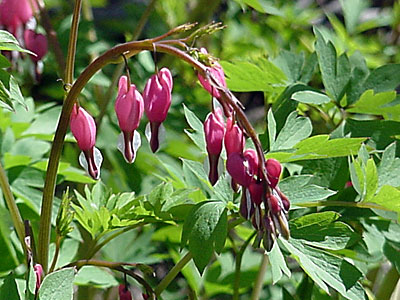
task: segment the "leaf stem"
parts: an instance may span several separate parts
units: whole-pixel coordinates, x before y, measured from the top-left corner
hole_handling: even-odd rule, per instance
[[[60,248],[62,237],[59,235],[57,235],[56,239],[55,248],[56,246],[55,251],[51,266],[49,272],[53,272],[55,268],[58,258],[60,250]]]
[[[233,291],[233,300],[239,300],[240,277],[241,273],[241,264],[244,252],[249,244],[250,242],[256,234],[258,232],[254,231],[245,242],[244,242],[236,256],[235,261],[235,273]]]
[[[75,3],[73,15],[70,32],[66,66],[65,73],[65,79],[64,83],[67,88],[73,83],[74,69],[75,58],[78,33],[78,29],[80,13],[82,4],[82,0],[76,0]]]
[[[368,208],[369,209],[378,209],[388,211],[393,211],[389,209],[380,205],[372,203],[355,202],[335,201],[316,201],[314,202],[310,202],[296,203],[295,206],[306,207],[330,206],[345,207]]]
[[[392,265],[388,272],[385,275],[382,281],[382,283],[379,289],[376,294],[376,299],[383,300],[389,300],[395,288],[400,277],[398,272],[395,266],[393,265]]]
[[[25,233],[23,221],[13,195],[4,169],[0,162],[0,186],[2,190],[5,200],[11,216],[12,221],[16,231],[18,237],[21,243],[23,249],[26,250],[26,246],[24,241]]]
[[[265,274],[268,263],[268,255],[265,253],[264,252],[262,259],[261,265],[258,272],[256,282],[251,296],[251,300],[258,300],[260,296],[263,285],[264,279]]]
[[[188,252],[168,273],[162,280],[154,290],[155,293],[157,297],[161,294],[161,293],[172,281],[177,275],[186,265],[192,258],[192,256],[190,252]]]

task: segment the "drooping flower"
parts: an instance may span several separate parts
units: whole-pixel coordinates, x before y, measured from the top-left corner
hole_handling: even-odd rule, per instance
[[[234,181],[244,187],[248,187],[250,185],[252,178],[251,174],[249,172],[248,166],[249,162],[248,161],[244,156],[243,154],[237,153],[233,153],[227,157],[226,166],[228,172],[231,176]]]
[[[132,300],[132,296],[131,293],[128,288],[125,284],[120,284],[119,287],[119,299],[122,300]]]
[[[74,103],[70,118],[70,129],[78,143],[78,147],[82,150],[82,152],[79,158],[80,163],[85,169],[92,178],[98,179],[100,175],[100,166],[102,161],[102,157],[100,151],[95,147],[96,137],[96,125],[94,120],[92,116],[81,107]]]
[[[33,15],[31,4],[29,0],[3,0],[0,4],[0,23],[6,27],[12,34],[16,35],[18,29],[30,19]],[[35,11],[37,8],[35,1],[32,1]]]
[[[118,148],[124,156],[125,160],[129,163],[132,163],[135,159],[137,150],[140,146],[141,142],[139,133],[135,130],[139,127],[141,117],[142,117],[144,108],[143,99],[141,95],[134,84],[128,85],[128,79],[125,75],[120,77],[118,89],[118,95],[115,104],[115,109],[119,124],[122,132]]]
[[[212,67],[207,67],[207,71],[208,73],[213,75],[218,82],[219,86],[226,87],[225,75],[222,66],[216,61],[215,60]],[[215,88],[213,84],[211,84],[209,79],[205,78],[199,74],[198,73],[198,78],[204,89],[208,91],[212,96],[216,98],[220,98],[220,94],[217,88]],[[204,48],[200,48],[200,52],[204,54],[208,54],[207,50]]]
[[[204,129],[206,142],[206,146],[208,154],[210,168],[209,177],[210,182],[214,185],[218,179],[218,163],[220,154],[222,150],[222,147],[225,130],[225,126],[223,117],[221,109],[218,108],[208,115],[204,123]]]
[[[24,35],[25,47],[29,50],[36,54],[36,56],[30,55],[30,57],[35,63],[42,59],[47,52],[48,50],[48,45],[46,36],[42,34],[39,34],[32,30],[28,29],[24,31]]]
[[[169,108],[171,104],[173,82],[171,72],[166,68],[162,68],[158,73],[151,76],[147,82],[143,92],[144,108],[146,115],[150,122],[148,131],[150,131],[150,145],[153,152],[156,152],[159,147],[159,136],[161,123],[166,119]]]
[[[44,273],[41,264],[35,264],[34,267],[33,267],[36,279],[36,291],[38,291],[40,287]]]

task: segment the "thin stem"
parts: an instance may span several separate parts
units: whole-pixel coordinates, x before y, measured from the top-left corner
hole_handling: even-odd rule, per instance
[[[254,231],[246,241],[244,242],[236,256],[235,263],[235,274],[233,290],[233,300],[239,300],[240,276],[241,274],[241,264],[244,252],[249,244],[250,242],[256,234],[258,232]]]
[[[374,209],[378,209],[388,211],[392,211],[392,210],[377,204],[372,203],[354,202],[334,201],[316,201],[314,202],[308,202],[298,203],[294,204],[297,206],[304,207],[315,207],[322,206],[329,207],[327,206],[350,207],[363,208]]]
[[[392,265],[391,267],[384,277],[382,281],[382,283],[379,289],[376,294],[376,299],[383,300],[388,300],[390,299],[393,292],[399,279],[399,274],[395,266]]]
[[[147,224],[145,222],[141,222],[141,223],[136,224],[126,227],[119,231],[112,234],[105,239],[100,243],[95,246],[89,253],[88,255],[88,259],[92,258],[100,249],[112,240],[120,235],[133,229],[134,229]]]
[[[262,259],[261,265],[258,272],[256,282],[251,296],[251,300],[258,300],[260,296],[262,290],[264,279],[265,274],[268,263],[268,255],[265,253],[264,252]]]
[[[50,18],[44,4],[43,0],[35,0],[39,8],[41,25],[42,25],[46,32],[47,37],[49,41],[49,44],[55,56],[58,66],[59,76],[63,76],[65,68],[65,58],[62,49],[58,40],[56,32],[53,27],[51,23]]]
[[[24,241],[25,235],[24,224],[18,208],[16,204],[15,199],[13,195],[4,169],[0,162],[0,186],[2,190],[4,198],[9,209],[13,224],[17,233],[17,235],[21,243],[23,249],[25,250],[26,246]]]
[[[51,266],[49,271],[50,273],[54,271],[58,258],[59,254],[60,248],[62,237],[58,235],[56,238],[55,249],[55,251]]]
[[[73,15],[70,33],[69,38],[69,43],[68,47],[67,60],[65,74],[65,81],[64,83],[66,87],[67,87],[73,83],[74,69],[75,57],[78,32],[79,18],[82,4],[82,0],[76,0]]]
[[[131,39],[133,41],[137,40],[142,32],[147,21],[155,5],[157,0],[150,0],[149,4],[148,5],[143,13],[136,26]]]
[[[167,288],[167,287],[177,275],[186,265],[192,258],[192,256],[190,252],[188,252],[168,273],[158,285],[154,290],[155,293],[157,297],[161,294],[161,292]]]

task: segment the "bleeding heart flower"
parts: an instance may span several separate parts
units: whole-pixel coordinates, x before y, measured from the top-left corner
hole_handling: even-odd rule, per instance
[[[36,291],[39,290],[44,273],[43,270],[42,266],[39,264],[35,264],[34,267],[33,267],[36,279]]]
[[[144,108],[143,99],[141,95],[137,90],[135,84],[128,85],[128,80],[126,76],[121,76],[119,81],[118,94],[115,104],[115,109],[119,124],[122,131],[122,135],[119,143],[118,148],[124,156],[125,160],[129,163],[132,163],[135,159],[137,150],[141,144],[140,135],[136,130],[139,126],[141,117],[142,117]]]
[[[278,160],[272,159],[268,159],[267,161],[266,159],[265,165],[267,172],[267,176],[271,187],[274,188],[276,187],[279,181],[280,176],[282,171],[282,167]]]
[[[70,129],[74,136],[77,141],[78,145],[82,152],[79,158],[79,162],[85,169],[92,178],[98,179],[100,175],[100,166],[102,161],[102,157],[100,151],[95,147],[96,135],[96,125],[94,120],[92,116],[88,113],[81,107],[74,103],[70,118]]]
[[[42,34],[37,34],[35,31],[28,29],[24,31],[24,35],[25,47],[29,50],[36,54],[37,56],[30,55],[32,61],[37,62],[42,59],[47,52],[48,50],[48,45],[46,36]]]
[[[245,140],[244,138],[242,129],[237,125],[239,124],[235,124],[232,118],[228,118],[227,121],[226,126],[226,130],[224,140],[225,148],[228,156],[232,153],[242,153],[245,145]]]
[[[123,284],[120,284],[119,287],[119,296],[120,300],[132,300],[132,296],[127,286]]]
[[[171,104],[173,82],[171,73],[168,68],[163,68],[156,74],[152,75],[150,79],[147,82],[143,92],[144,108],[146,115],[150,122],[150,145],[153,152],[157,151],[159,147],[159,129],[162,122],[166,119],[169,108]]]
[[[16,35],[18,28],[27,22],[33,15],[31,4],[29,0],[3,0],[0,4],[0,21],[12,34]],[[37,10],[37,6],[35,1],[31,1],[35,10]]]

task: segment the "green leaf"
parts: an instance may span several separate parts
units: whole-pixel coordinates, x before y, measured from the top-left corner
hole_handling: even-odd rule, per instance
[[[293,99],[302,103],[319,105],[328,103],[330,102],[330,98],[324,94],[312,91],[301,91],[297,92],[292,95],[292,99]]]
[[[190,111],[183,103],[185,117],[190,127],[192,128],[193,132],[191,132],[187,130],[185,130],[185,132],[194,143],[199,147],[202,152],[206,153],[206,149],[205,136],[203,126],[203,124],[192,111]]]
[[[10,94],[11,100],[13,100],[20,104],[21,105],[26,109],[28,109],[27,105],[19,87],[19,86],[16,80],[13,76],[10,76],[9,87],[10,85]]]
[[[372,197],[368,202],[370,202],[375,203],[395,212],[397,212],[400,217],[400,191],[394,187],[387,185],[383,185],[379,191],[376,196]]]
[[[13,111],[14,111],[14,107],[10,97],[10,93],[5,86],[1,80],[0,82],[0,106],[8,110]]]
[[[351,227],[344,223],[340,222],[336,222],[339,217],[338,213],[330,211],[326,212],[311,214],[291,220],[290,222],[291,236],[296,239],[304,240],[305,244],[328,250],[339,250],[344,249],[350,240],[356,236]]]
[[[289,198],[292,204],[298,204],[304,202],[310,202],[323,200],[337,193],[336,192],[324,187],[321,187],[313,184],[309,184],[312,178],[312,175],[300,175],[288,177],[284,179],[279,183],[279,187],[284,194]]]
[[[14,274],[11,272],[5,279],[1,287],[0,288],[0,299],[19,300],[20,298]]]
[[[271,264],[271,269],[272,273],[273,285],[277,282],[282,278],[283,274],[283,273],[290,278],[291,274],[291,273],[286,263],[283,255],[278,244],[278,243],[275,242],[271,250],[268,254],[269,260]]]
[[[338,59],[334,45],[330,41],[326,42],[322,34],[318,28],[314,26],[314,32],[316,39],[315,47],[321,72],[324,85],[327,92],[329,94],[338,102],[340,101],[344,94],[345,89],[350,79],[350,72],[349,61],[346,54],[342,54]]]
[[[386,240],[383,249],[383,251],[385,255],[392,264],[392,265],[396,267],[397,271],[400,272],[400,243],[396,243],[391,241]]]
[[[299,54],[285,50],[282,50],[276,58],[272,62],[284,72],[290,83],[295,83],[300,79],[302,68],[304,64],[305,59],[304,52]]]
[[[9,32],[5,30],[0,30],[0,43],[10,43],[19,44],[16,38]]]
[[[304,270],[325,292],[329,293],[329,286],[338,291],[341,295],[350,300],[365,300],[365,293],[362,286],[358,280],[362,278],[362,273],[355,267],[345,260],[333,255],[328,252],[306,245],[302,241],[291,238],[289,241],[281,240],[286,248],[293,256]]]
[[[234,0],[237,2],[241,4],[245,4],[251,7],[257,11],[263,13],[267,13],[273,15],[282,16],[283,14],[278,8],[273,5],[268,1],[264,0]]]
[[[359,100],[352,105],[347,111],[353,113],[367,114],[378,115],[382,115],[385,119],[389,119],[400,120],[400,104],[391,104],[396,97],[396,91],[385,92],[374,94],[374,90],[366,90],[361,96]]]
[[[39,300],[73,300],[73,283],[75,275],[75,268],[66,268],[55,272],[51,273],[45,277],[40,287],[39,292]]]
[[[296,112],[292,112],[288,117],[284,126],[279,133],[277,138],[276,138],[275,142],[271,147],[271,151],[274,151],[282,149],[290,149],[299,142],[310,136],[312,132],[312,128],[311,119],[304,117],[299,117]]]
[[[11,67],[11,63],[10,62],[4,55],[0,54],[0,68],[6,68]]]
[[[74,280],[74,284],[82,286],[93,286],[97,288],[101,288],[104,289],[109,288],[113,286],[117,286],[119,284],[115,277],[108,272],[100,268],[93,266],[83,266],[79,271]]]
[[[188,170],[199,180],[201,184],[204,184],[206,189],[209,190],[211,189],[211,185],[209,181],[208,177],[204,170],[204,168],[202,164],[198,162],[184,159],[181,159],[183,163],[183,168]],[[187,174],[187,172],[186,171],[185,178]],[[194,187],[199,187],[195,185],[194,185]]]
[[[379,188],[384,185],[388,185],[396,187],[400,187],[400,159],[397,157],[395,157],[396,153],[396,143],[391,143],[385,150],[382,156],[381,162],[379,165],[378,170]]]
[[[283,89],[286,79],[285,74],[271,62],[265,58],[260,58],[253,61],[234,61],[232,62],[222,61],[221,64],[227,77],[226,80],[228,87],[233,91],[243,92],[250,91],[255,91],[276,92],[281,88]]]
[[[395,90],[400,83],[400,64],[388,64],[375,69],[372,71],[365,82],[364,86],[365,90],[373,89],[376,94],[382,92]]]
[[[349,33],[349,34],[353,34],[359,22],[359,18],[361,14],[361,13],[368,5],[365,1],[361,0],[340,0],[340,2],[343,12],[344,15],[346,28]]]
[[[186,219],[184,225],[182,233],[181,244],[182,249],[188,242],[189,246],[189,250],[193,256],[194,261],[200,273],[202,274],[210,259],[215,249],[218,254],[222,251],[227,234],[227,211],[225,207],[225,203],[217,201],[200,202],[194,207]]]
[[[284,152],[271,152],[266,155],[267,158],[274,158],[282,162],[290,162],[302,160],[317,159],[346,156],[357,153],[362,143],[367,138],[347,138],[329,139],[329,135],[317,135],[306,139],[298,143],[294,146],[295,150]]]
[[[267,123],[268,129],[269,147],[267,148],[271,149],[272,148],[275,142],[276,136],[276,124],[274,116],[271,109],[270,108],[267,114]]]

